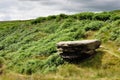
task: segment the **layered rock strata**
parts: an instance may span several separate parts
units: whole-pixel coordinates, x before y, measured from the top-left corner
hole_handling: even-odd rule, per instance
[[[81,60],[87,58],[92,55],[95,54],[96,49],[99,48],[100,44],[101,46],[101,42],[98,40],[83,40],[79,41],[66,41],[57,43],[57,48],[60,55],[64,60],[73,61],[77,60]]]

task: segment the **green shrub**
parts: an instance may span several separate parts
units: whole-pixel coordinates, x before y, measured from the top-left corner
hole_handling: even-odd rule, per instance
[[[110,19],[115,21],[116,20],[120,20],[120,15],[112,15]]]
[[[84,19],[92,20],[92,18],[94,15],[94,13],[89,12],[85,12],[83,13],[77,14],[77,18],[80,20],[86,20]]]
[[[74,34],[74,38],[77,39],[81,39],[85,37],[85,30],[83,29],[78,29]]]
[[[108,24],[104,26],[97,32],[96,37],[96,38],[102,40],[100,41],[107,42],[109,40],[110,36],[110,31],[112,27],[112,25],[110,24]]]
[[[45,19],[50,20],[56,19],[56,16],[54,15],[50,15],[52,16],[49,16]]]
[[[44,17],[40,17],[36,19],[31,21],[31,24],[35,24],[40,23],[45,21],[47,19]]]
[[[63,19],[64,19],[68,18],[68,16],[64,14],[61,14],[57,16],[56,19],[57,22],[62,20]]]
[[[0,50],[3,50],[4,48],[4,46],[2,45],[0,45]]]
[[[69,15],[69,18],[73,20],[74,19],[78,19],[77,15]]]
[[[114,27],[119,27],[120,25],[120,20],[117,20],[113,22],[112,25]]]
[[[48,60],[47,58],[44,62],[45,63],[43,69],[44,67],[43,72],[44,73],[51,71],[55,71],[59,65],[63,64],[64,62],[62,58],[57,54],[55,54],[51,55],[49,58],[48,56]]]
[[[114,40],[113,41],[120,37],[120,20],[117,20],[113,22],[112,25],[110,33],[110,40]]]
[[[19,64],[17,63],[15,67],[16,71],[21,73],[24,74],[28,74],[28,75],[32,74],[36,72],[41,73],[46,73],[52,71],[56,71],[57,67],[62,64],[64,63],[62,59],[59,55],[55,53],[55,54],[52,55],[47,58],[48,59],[42,60],[37,60],[39,59],[33,60],[29,60],[23,63],[24,64]]]
[[[119,28],[115,28],[111,33],[111,35],[110,40],[114,40],[113,41],[117,39],[119,36],[120,38],[120,29]]]
[[[58,30],[62,30],[70,27],[72,22],[71,21],[67,19],[67,20],[63,22],[65,23],[62,23]]]
[[[101,21],[94,21],[92,22],[87,25],[85,25],[85,29],[86,31],[91,30],[96,31],[94,30],[98,30],[103,26],[103,22]]]
[[[103,21],[110,20],[110,15],[111,17],[110,13],[97,13],[93,16],[93,20],[98,20]]]
[[[40,71],[41,67],[42,69],[43,63],[43,62],[39,60],[28,60],[27,62],[22,65],[17,64],[17,65],[15,66],[19,68],[18,71],[21,73],[28,74],[29,75],[38,71]],[[19,67],[20,65],[20,68]]]

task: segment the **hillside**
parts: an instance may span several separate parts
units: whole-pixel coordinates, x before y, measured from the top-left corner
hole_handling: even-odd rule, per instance
[[[120,67],[119,69],[120,61],[120,14],[119,16],[120,10],[115,11],[98,13],[86,12],[81,13],[72,15],[67,15],[63,14],[50,16],[46,17],[40,17],[36,19],[23,21],[6,21],[0,22],[0,69],[1,77],[0,79],[5,80],[15,80],[19,78],[19,80],[24,80],[28,79],[37,80],[41,79],[46,80],[52,79],[69,80],[81,80],[79,79],[86,80],[119,80],[120,78]],[[62,41],[66,41],[83,40],[85,39],[98,39],[102,41],[101,49],[100,47],[97,51],[97,54],[83,61],[78,64],[74,64],[63,61],[61,57],[58,54],[56,48],[56,43]]]

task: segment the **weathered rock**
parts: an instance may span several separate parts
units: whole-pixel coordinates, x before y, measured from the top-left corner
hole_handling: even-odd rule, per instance
[[[82,40],[80,41],[66,41],[57,43],[57,47],[59,48],[59,47],[63,48],[70,47],[78,47],[76,48],[81,47],[83,47],[81,48],[86,47],[89,49],[94,49],[98,48],[101,43],[99,40]]]
[[[101,43],[99,40],[84,40],[80,41],[66,41],[57,43],[58,52],[59,52],[61,57],[64,59],[71,60],[69,61],[73,60],[73,61],[77,59],[78,60],[80,60],[88,57],[95,53],[95,49],[96,51],[97,47],[98,49]]]

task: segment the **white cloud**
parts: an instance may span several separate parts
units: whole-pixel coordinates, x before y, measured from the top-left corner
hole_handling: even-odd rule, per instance
[[[0,3],[0,20],[15,20],[28,19],[35,18],[41,16],[46,16],[55,14],[66,13],[72,13],[84,11],[101,11],[110,10],[119,9],[120,7],[119,2],[120,4],[120,0],[103,0],[105,1],[97,0],[88,0],[90,1],[86,0],[1,0]]]

